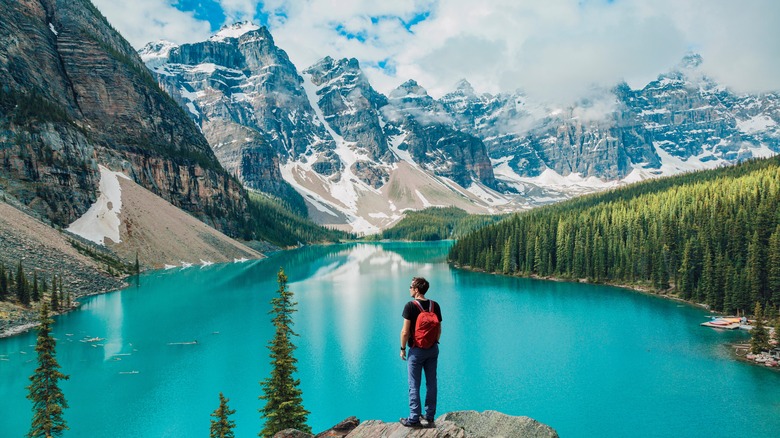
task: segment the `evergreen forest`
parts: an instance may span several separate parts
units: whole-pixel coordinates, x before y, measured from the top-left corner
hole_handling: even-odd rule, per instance
[[[471,215],[458,207],[429,207],[423,210],[407,212],[404,218],[392,227],[384,231],[378,236],[382,239],[420,241],[429,241],[451,239],[456,239],[470,232],[486,225],[500,220],[503,216],[499,215]]]
[[[20,260],[14,269],[8,268],[0,261],[0,301],[13,302],[29,308],[33,303],[44,303],[49,302],[48,307],[51,311],[58,312],[71,307],[72,303],[71,292],[64,292],[62,277],[55,274],[52,275],[50,286],[45,276],[38,276],[44,272],[34,268],[31,274],[25,270]]]
[[[658,180],[653,180],[516,214],[498,223],[481,228],[463,237],[452,247],[449,258],[456,266],[500,274],[559,278],[643,287],[706,305],[711,309],[728,313],[752,312],[757,302],[764,308],[780,306],[780,156],[768,159],[753,160],[731,167],[691,173]]]
[[[355,235],[341,231],[320,226],[309,219],[296,214],[292,208],[280,200],[259,192],[249,191],[249,209],[251,220],[251,238],[259,240],[264,240],[280,247],[291,247],[301,244],[331,242],[338,242],[345,239],[354,239]]]

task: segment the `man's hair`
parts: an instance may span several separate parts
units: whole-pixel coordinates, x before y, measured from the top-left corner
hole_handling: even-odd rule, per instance
[[[418,289],[418,292],[424,296],[429,288],[429,283],[425,278],[421,277],[414,277],[412,281],[412,286]]]

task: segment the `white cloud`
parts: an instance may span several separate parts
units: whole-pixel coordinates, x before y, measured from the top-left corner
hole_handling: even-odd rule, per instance
[[[268,0],[261,4],[277,44],[286,51],[301,71],[324,56],[357,58],[376,88],[384,93],[412,77],[436,97],[448,92],[459,78],[467,78],[478,92],[511,91],[520,87],[531,97],[565,104],[590,93],[594,87],[610,87],[624,79],[633,87],[640,87],[677,64],[688,50],[700,52],[704,60],[701,69],[736,91],[780,91],[780,25],[780,3],[775,0],[753,0],[738,2],[731,0],[547,0],[543,2],[526,0],[403,0],[378,2],[363,0]],[[151,40],[164,38],[177,42],[205,39],[206,24],[172,8],[167,0],[137,0],[132,7],[106,0],[95,0],[96,5],[137,48]],[[256,0],[218,0],[230,20],[251,18],[260,3]],[[407,29],[409,22],[420,21]]]
[[[216,0],[222,8],[228,23],[240,21],[254,20],[258,6],[261,2],[258,0]]]
[[[780,30],[777,24],[780,19],[780,2],[773,0],[754,0],[738,2],[723,0],[716,1],[696,0],[677,6],[685,9],[678,17],[680,27],[686,33],[694,49],[702,55],[704,61],[702,67],[709,75],[739,91],[752,92],[772,90],[780,90]]]
[[[207,39],[211,32],[209,23],[195,18],[192,12],[183,12],[171,6],[169,1],[161,0],[136,0],[132,1],[98,0],[92,0],[93,3],[116,29],[136,48],[140,48],[150,41],[165,40],[180,43],[199,41]]]

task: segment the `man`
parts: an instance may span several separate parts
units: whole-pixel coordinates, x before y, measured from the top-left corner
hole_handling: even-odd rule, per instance
[[[409,345],[408,362],[409,403],[410,411],[409,417],[400,419],[401,424],[408,427],[423,427],[421,420],[421,407],[420,390],[422,373],[424,370],[426,382],[425,417],[428,427],[433,427],[436,410],[437,394],[437,365],[439,352],[438,343],[441,333],[440,325],[442,318],[439,305],[433,301],[426,299],[425,295],[429,288],[429,283],[424,277],[414,277],[410,287],[410,296],[414,299],[405,305],[402,315],[404,320],[400,336],[400,356],[402,360],[407,360],[406,346]],[[415,343],[415,331],[417,319],[423,311],[429,312],[433,311],[438,319],[438,333],[434,333],[435,340],[429,348],[423,348]]]

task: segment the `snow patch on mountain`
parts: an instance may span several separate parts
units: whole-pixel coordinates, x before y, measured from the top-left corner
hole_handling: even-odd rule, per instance
[[[171,50],[179,46],[172,42],[164,40],[149,43],[137,52],[142,60],[147,66],[147,67],[156,71],[160,67],[164,65],[167,61]]]
[[[409,133],[404,132],[401,134],[390,137],[388,145],[391,151],[401,160],[408,162],[408,163],[416,165],[410,153],[406,150],[401,150],[399,147],[404,141]]]
[[[210,37],[210,41],[221,42],[228,38],[238,38],[251,31],[260,29],[261,27],[250,22],[240,22],[230,25],[223,26],[217,33]]]
[[[760,114],[745,120],[737,120],[737,129],[748,134],[753,134],[764,131],[770,128],[778,126],[777,122],[764,114]]]
[[[335,132],[325,118],[322,110],[319,105],[317,97],[317,92],[320,88],[313,84],[310,75],[304,73],[303,78],[303,86],[311,106],[314,110],[317,117],[328,133],[336,141],[336,147],[334,151],[344,165],[340,178],[329,186],[331,194],[353,213],[357,211],[358,190],[365,191],[373,191],[374,189],[363,183],[355,176],[351,169],[352,165],[360,158],[367,159],[354,151],[350,146],[354,146],[354,143],[346,142],[343,137]]]
[[[120,177],[130,180],[127,176],[120,172],[113,172],[101,165],[99,167],[101,176],[99,184],[99,196],[88,211],[69,226],[67,231],[101,245],[105,245],[105,238],[111,239],[115,244],[120,242],[119,226],[121,222],[119,216],[122,206],[121,190],[118,178]]]

